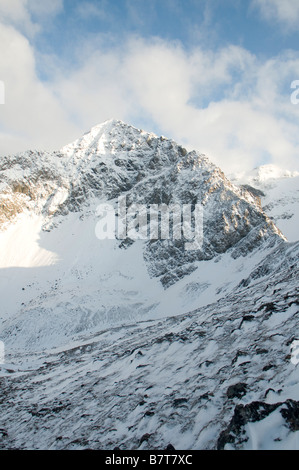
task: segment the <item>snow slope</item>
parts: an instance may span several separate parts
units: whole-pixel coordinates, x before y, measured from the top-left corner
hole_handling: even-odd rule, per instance
[[[1,412],[2,448],[46,449],[164,449],[170,443],[177,449],[298,449],[298,367],[292,361],[291,352],[298,325],[298,296],[295,289],[298,273],[296,262],[299,248],[297,244],[286,251],[283,269],[278,265],[280,246],[272,259],[272,273],[265,284],[266,265],[262,264],[259,273],[228,297],[189,313],[160,320],[132,323],[122,327],[109,328],[70,345],[39,353],[21,352],[6,359],[10,362],[2,368],[2,394]]]
[[[22,350],[27,349],[40,350],[62,345],[76,339],[76,336],[94,332],[100,329],[132,322],[181,314],[198,307],[215,301],[233,290],[241,281],[245,275],[249,275],[261,259],[260,250],[256,249],[245,258],[239,257],[235,259],[228,253],[211,260],[194,262],[193,272],[179,280],[168,288],[164,289],[159,279],[150,276],[143,255],[146,243],[138,240],[127,249],[120,249],[118,240],[98,240],[95,235],[96,220],[94,216],[80,220],[76,214],[69,214],[57,228],[49,232],[41,232],[41,220],[34,216],[22,214],[18,221],[0,235],[0,242],[4,248],[0,256],[0,268],[1,284],[0,288],[2,325],[0,338],[5,341],[7,353],[12,349]],[[272,251],[272,247],[263,250],[263,256]],[[41,234],[37,242],[37,233]]]

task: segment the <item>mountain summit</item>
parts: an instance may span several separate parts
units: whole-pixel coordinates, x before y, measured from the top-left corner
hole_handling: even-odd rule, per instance
[[[58,216],[83,210],[96,200],[113,200],[125,193],[130,203],[147,204],[200,204],[204,206],[206,223],[204,257],[211,257],[226,250],[245,238],[254,229],[256,240],[275,234],[282,237],[271,221],[261,209],[259,198],[251,193],[232,184],[225,176],[222,171],[210,162],[207,157],[195,151],[189,152],[173,141],[135,128],[120,121],[110,120],[93,128],[76,141],[53,153],[37,152],[26,152],[13,157],[4,157],[0,167],[0,178],[1,197],[3,201],[0,219],[3,225],[25,209],[33,210],[37,214],[53,219]]]

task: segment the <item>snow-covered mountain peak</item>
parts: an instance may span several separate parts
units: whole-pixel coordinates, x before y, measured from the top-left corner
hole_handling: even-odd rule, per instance
[[[250,172],[239,175],[230,176],[234,183],[239,185],[256,194],[260,197],[262,206],[264,210],[286,237],[288,241],[293,242],[298,240],[299,212],[299,171],[284,170],[276,165],[264,165],[257,168]]]
[[[44,152],[34,152],[21,154],[15,157],[7,157],[0,167],[0,184],[5,190],[6,203],[10,204],[12,210],[2,212],[1,216],[4,222],[7,215],[9,220],[26,208],[50,218],[74,212],[86,211],[92,201],[101,200],[113,200],[126,193],[129,203],[152,204],[202,204],[205,208],[205,217],[207,221],[205,255],[209,257],[224,251],[248,235],[253,228],[259,227],[258,233],[281,235],[262,211],[258,199],[251,193],[232,184],[218,168],[205,156],[196,151],[189,152],[172,140],[138,129],[119,120],[111,119],[94,127],[78,139],[62,148],[59,152],[48,154]],[[211,242],[210,234],[215,241]]]
[[[0,167],[0,203],[0,222],[3,228],[7,228],[23,214],[31,214],[38,218],[42,232],[53,231],[54,237],[59,226],[66,227],[72,218],[89,226],[92,243],[96,245],[95,228],[97,223],[96,208],[102,201],[110,202],[117,212],[118,197],[125,196],[127,209],[135,203],[148,208],[154,205],[161,209],[175,204],[182,208],[200,206],[203,212],[203,240],[201,246],[196,249],[185,251],[184,239],[147,238],[142,241],[141,256],[151,279],[159,279],[164,288],[168,288],[200,267],[198,263],[214,259],[226,253],[235,259],[248,255],[254,251],[280,243],[285,238],[261,208],[260,199],[245,188],[241,188],[231,183],[224,173],[205,156],[196,151],[189,152],[171,139],[143,131],[118,120],[113,119],[95,126],[81,137],[58,152],[28,152],[4,159]],[[123,238],[114,240],[118,249],[127,249],[138,244],[127,235]],[[44,259],[46,251],[40,256],[36,255],[34,259]],[[9,257],[2,260],[2,265],[6,267]],[[26,259],[26,266],[31,262]]]
[[[269,180],[285,178],[291,178],[297,176],[299,176],[299,172],[297,171],[293,171],[285,169],[273,164],[269,164],[267,165],[263,165],[255,169],[256,173],[257,171],[257,177],[256,175],[257,180],[263,182]]]
[[[231,175],[231,178],[239,181],[239,183],[257,185],[263,184],[264,185],[269,184],[269,185],[279,179],[287,178],[291,178],[299,176],[299,172],[294,170],[290,170],[284,169],[276,165],[272,164],[267,164],[255,168],[249,172],[236,175]]]
[[[127,124],[120,120],[114,119],[110,119],[93,127],[81,137],[77,139],[73,142],[65,146],[61,149],[61,153],[68,156],[76,155],[82,157],[82,156],[96,153],[97,155],[114,154],[129,146],[134,147],[138,144],[140,144],[148,139],[159,137],[154,134],[146,132],[142,130]]]
[[[298,342],[298,243],[288,243],[268,215],[269,205],[262,209],[265,197],[262,189],[231,181],[205,156],[196,151],[190,152],[172,140],[134,128],[120,121],[110,120],[93,128],[79,139],[56,152],[29,152],[3,158],[0,163],[0,339],[5,346],[5,364],[0,364],[0,381],[3,393],[0,420],[0,448],[35,448],[68,449],[91,448],[158,449],[171,443],[178,449],[243,448],[265,444],[278,447],[287,442],[294,443],[298,432],[298,371],[295,347]],[[173,205],[203,208],[203,226],[195,226],[194,234],[203,228],[203,243],[191,250],[185,249],[185,238],[155,237],[136,240],[127,233],[122,237],[103,239],[95,234],[100,216],[96,209],[103,203],[116,211],[113,220],[119,219],[118,196],[125,196],[127,207],[138,204],[147,209],[153,205],[164,209]],[[292,182],[295,196],[298,177],[275,179],[284,182],[285,195]],[[282,199],[290,207],[290,199]],[[275,174],[264,169],[263,174]],[[252,430],[257,430],[258,440]]]

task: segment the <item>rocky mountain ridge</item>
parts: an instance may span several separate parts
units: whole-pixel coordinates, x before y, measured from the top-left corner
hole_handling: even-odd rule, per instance
[[[261,209],[259,198],[251,192],[233,185],[225,176],[221,170],[214,165],[204,156],[195,151],[189,152],[171,140],[151,134],[127,125],[120,121],[111,120],[93,128],[80,139],[52,154],[28,152],[12,158],[8,157],[1,163],[0,170],[1,207],[0,220],[4,224],[26,209],[45,216],[44,229],[50,229],[62,217],[70,213],[87,211],[93,201],[114,201],[118,196],[126,195],[128,205],[135,204],[193,204],[201,204],[204,209],[204,244],[202,250],[188,254],[182,251],[182,243],[159,240],[147,244],[144,255],[146,260],[156,260],[150,270],[153,276],[160,277],[163,285],[169,286],[185,273],[190,273],[191,262],[210,259],[239,244],[239,252],[244,254],[253,249],[260,242],[269,237],[273,240],[284,237]],[[160,263],[162,251],[166,263]],[[168,274],[172,265],[174,271]]]

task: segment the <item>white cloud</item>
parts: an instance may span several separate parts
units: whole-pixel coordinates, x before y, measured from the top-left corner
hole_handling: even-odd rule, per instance
[[[277,21],[292,28],[297,28],[299,19],[299,4],[298,0],[252,0],[252,5],[258,8],[265,19],[269,21]]]
[[[33,21],[32,15],[34,15],[38,21],[49,20],[49,17],[59,13],[63,8],[63,0],[0,0],[0,23],[15,26],[18,30],[23,32],[30,37],[40,31],[40,26],[37,21]]]
[[[65,136],[71,134],[75,127],[67,117],[59,101],[49,87],[42,83],[37,76],[34,52],[28,40],[11,26],[7,26],[2,24],[0,28],[0,54],[1,58],[0,69],[0,76],[5,85],[5,105],[1,105],[0,114],[1,154],[8,152],[10,153],[32,147],[55,148],[58,142],[64,143]]]
[[[26,21],[29,29],[35,27],[31,19],[31,14],[38,5],[34,0],[0,0],[0,11],[5,12],[0,21],[0,79],[5,82],[6,104],[0,107],[0,126],[1,154],[32,148],[57,149],[80,135],[94,125],[112,117],[118,118],[150,131],[155,129],[187,146],[206,153],[227,172],[234,170],[250,169],[257,165],[270,162],[292,169],[298,169],[299,139],[296,123],[299,115],[299,107],[291,104],[291,82],[299,77],[299,54],[293,52],[262,62],[242,47],[228,46],[216,51],[208,50],[197,47],[187,51],[178,43],[171,43],[158,39],[147,40],[137,37],[125,40],[121,44],[103,48],[95,37],[76,51],[77,65],[70,69],[47,57],[47,65],[51,70],[51,80],[43,83],[36,74],[36,55],[29,39],[15,29],[21,20]],[[55,15],[62,7],[62,2],[45,2],[38,14],[36,9],[34,15],[46,15],[47,9]],[[15,2],[16,9],[10,9],[10,2]]]
[[[30,14],[27,7],[28,0],[0,0],[0,18],[2,23],[13,25],[19,28],[27,34],[31,35],[36,33],[39,29],[38,25],[37,25],[32,22]]]
[[[86,128],[111,117],[119,118],[136,125],[146,125],[149,131],[154,127],[160,129],[163,134],[207,154],[227,172],[244,168],[250,169],[259,164],[271,161],[276,164],[298,169],[299,139],[295,124],[298,119],[299,108],[290,103],[290,84],[294,76],[299,75],[299,55],[292,53],[260,63],[256,57],[240,47],[229,46],[217,51],[203,51],[199,47],[188,53],[178,44],[171,44],[161,40],[147,41],[135,38],[105,53],[97,51],[84,56],[81,66],[67,77],[56,76],[55,88],[65,109],[70,115],[79,116],[82,127]]]
[[[76,7],[76,11],[77,15],[79,15],[81,19],[88,19],[92,18],[103,19],[107,18],[109,10],[109,5],[107,5],[107,2],[102,0],[103,1],[98,1],[97,4],[93,3],[90,1],[81,1]]]
[[[40,18],[46,17],[47,18],[48,18],[50,14],[51,16],[55,15],[59,13],[63,10],[63,0],[27,0],[28,10],[29,8],[30,12],[36,15]]]

